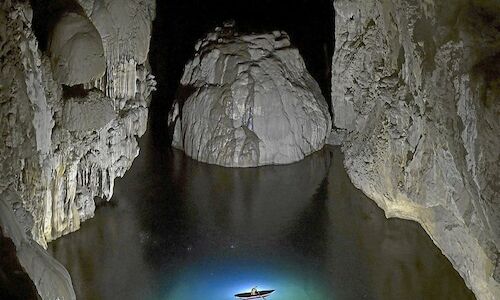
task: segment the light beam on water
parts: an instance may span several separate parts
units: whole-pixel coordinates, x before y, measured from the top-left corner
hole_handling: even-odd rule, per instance
[[[272,289],[276,291],[270,296],[266,298],[270,300],[308,300],[334,300],[334,296],[328,292],[326,278],[313,271],[311,266],[305,266],[281,259],[275,262],[255,261],[248,259],[232,259],[224,260],[214,259],[200,262],[182,269],[175,278],[165,278],[166,283],[162,288],[162,293],[154,299],[162,299],[191,300],[195,299],[216,300],[225,300],[236,299],[233,295],[243,292],[249,292],[254,286],[261,290],[268,290]]]

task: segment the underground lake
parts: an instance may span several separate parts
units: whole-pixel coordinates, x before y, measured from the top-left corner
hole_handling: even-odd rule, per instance
[[[343,155],[338,147],[328,147],[295,164],[254,168],[225,168],[194,161],[181,152],[153,142],[149,132],[141,140],[141,153],[125,176],[117,181],[112,202],[100,204],[95,217],[83,224],[81,230],[52,242],[48,251],[69,270],[78,299],[148,299],[183,300],[201,299],[218,300],[235,299],[233,295],[253,288],[277,290],[268,299],[274,300],[397,299],[475,299],[463,280],[419,225],[415,222],[398,219],[386,219],[381,209],[352,185],[342,165]]]

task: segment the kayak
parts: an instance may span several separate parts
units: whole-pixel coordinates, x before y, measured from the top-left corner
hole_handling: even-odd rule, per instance
[[[266,299],[269,295],[275,291],[276,290],[265,290],[263,291],[259,291],[258,290],[257,295],[253,295],[249,292],[236,294],[235,297],[241,299]]]

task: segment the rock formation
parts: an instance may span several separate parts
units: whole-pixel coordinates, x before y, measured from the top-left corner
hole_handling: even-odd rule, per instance
[[[71,279],[69,274],[65,268],[51,256],[38,244],[26,235],[25,231],[20,226],[8,202],[13,202],[20,201],[20,199],[14,199],[19,196],[14,192],[10,191],[6,191],[0,195],[0,226],[5,236],[10,238],[16,249],[17,257],[25,271],[28,273],[38,292],[42,299],[76,299],[75,293],[73,289]]]
[[[155,16],[155,0],[129,0],[125,2],[121,0],[78,0],[87,15],[99,32],[103,43],[106,60],[107,70],[105,76],[85,85],[89,87],[97,87],[105,92],[107,96],[116,99],[124,99],[133,98],[138,91],[136,83],[139,75],[137,66],[147,63],[152,25],[152,21]],[[124,102],[120,101],[119,107],[123,108]]]
[[[49,241],[78,229],[81,222],[93,216],[96,196],[108,201],[112,196],[114,179],[123,175],[139,152],[137,137],[145,133],[151,91],[155,85],[154,78],[150,73],[147,61],[147,49],[142,45],[149,44],[151,24],[154,13],[154,1],[142,1],[136,5],[134,13],[121,17],[123,25],[126,18],[139,15],[140,8],[145,6],[149,14],[141,20],[150,24],[141,34],[127,36],[128,43],[141,45],[139,53],[135,56],[125,49],[115,49],[113,61],[108,59],[107,39],[119,40],[111,30],[108,36],[102,37],[103,24],[95,24],[91,17],[71,13],[65,14],[55,27],[51,35],[51,59],[38,49],[38,43],[31,28],[32,14],[28,1],[7,1],[0,3],[0,72],[0,166],[0,194],[3,202],[14,214],[17,225],[13,225],[7,214],[2,214],[2,227],[7,225],[11,228],[23,228],[9,231],[9,236],[16,245],[20,262],[29,274],[43,299],[74,299],[70,292],[71,282],[53,260],[47,258],[43,249],[35,246],[33,240],[45,247]],[[55,273],[52,284],[41,278],[51,272]],[[99,85],[95,85],[93,79],[105,74]],[[108,10],[118,9],[119,5],[107,6]],[[126,64],[126,72],[116,71]],[[72,87],[62,86],[61,83],[77,86]],[[96,60],[101,55],[102,61]]]
[[[500,7],[496,1],[360,1],[336,0],[335,4],[336,16],[335,25],[336,47],[333,59],[332,98],[336,138],[344,136],[345,165],[353,183],[385,210],[387,216],[411,219],[419,222],[458,271],[479,299],[500,299],[500,293],[500,167],[500,107],[499,96]]]
[[[331,127],[331,121],[327,105],[317,84],[308,72],[298,50],[292,47],[286,33],[277,31],[267,34],[239,35],[232,32],[231,28],[219,28],[197,44],[195,58],[187,64],[181,83],[179,95],[169,115],[169,123],[174,126],[173,145],[199,161],[231,167],[248,167],[272,164],[283,164],[299,161],[309,154],[322,148]]]
[[[69,13],[61,17],[52,34],[50,45],[51,60],[54,76],[59,83],[65,84],[71,86],[78,84],[82,84],[101,77],[104,73],[106,69],[106,63],[104,57],[104,51],[100,35],[97,30],[87,17],[79,15],[75,13]]]

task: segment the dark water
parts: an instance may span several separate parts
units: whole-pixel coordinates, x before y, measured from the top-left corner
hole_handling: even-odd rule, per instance
[[[269,300],[393,299],[474,299],[472,294],[450,264],[417,223],[396,219],[386,220],[382,211],[351,184],[342,166],[342,154],[338,149],[328,148],[299,163],[285,166],[244,169],[228,169],[195,162],[179,152],[155,147],[147,135],[141,142],[141,154],[125,177],[117,182],[112,202],[98,209],[95,218],[83,224],[82,229],[51,244],[49,249],[70,271],[79,299],[122,299],[215,300],[234,299],[233,295],[256,286],[260,289],[274,288],[276,292]]]

